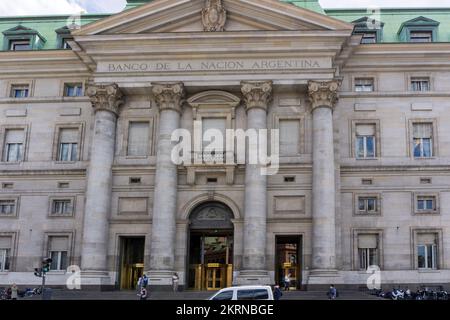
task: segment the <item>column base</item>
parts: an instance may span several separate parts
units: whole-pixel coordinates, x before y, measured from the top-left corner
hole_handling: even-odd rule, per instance
[[[330,284],[336,285],[343,284],[344,280],[342,276],[338,270],[332,269],[314,269],[310,271],[307,282],[307,286],[308,290],[314,290],[316,289],[321,290],[329,288]]]
[[[147,271],[146,274],[149,280],[149,286],[151,289],[155,289],[159,291],[167,291],[172,290],[172,275],[173,277],[175,271],[165,270],[150,270],[152,271]]]
[[[268,273],[268,271],[262,270],[242,270],[244,271],[240,271],[238,275],[235,279],[233,285],[237,285],[239,286],[246,285],[272,285],[272,281]]]
[[[93,271],[88,270],[86,271],[81,271],[80,275],[81,277],[81,289],[84,290],[107,291],[110,291],[115,289],[108,271]]]

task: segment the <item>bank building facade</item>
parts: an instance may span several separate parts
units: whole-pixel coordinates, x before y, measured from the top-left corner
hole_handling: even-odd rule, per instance
[[[450,284],[450,9],[323,9],[316,0],[293,1],[263,0],[129,0],[125,11],[111,15],[0,17],[0,218],[0,284],[37,285],[42,280],[32,274],[44,258],[53,258],[46,284],[62,287],[74,273],[81,276],[82,286],[132,289],[141,273],[148,274],[152,288],[169,288],[174,273],[178,273],[183,290],[215,290],[232,285],[281,283],[289,273],[293,289],[319,288],[332,283],[341,287],[366,288],[368,282],[379,281],[383,285],[446,285]],[[220,162],[227,155],[215,152],[211,163],[202,152],[192,151],[192,163],[177,164],[170,160],[174,144],[170,137],[177,128],[192,132],[199,122],[203,132],[208,129],[279,130],[279,169],[275,175],[262,175],[258,164]]]

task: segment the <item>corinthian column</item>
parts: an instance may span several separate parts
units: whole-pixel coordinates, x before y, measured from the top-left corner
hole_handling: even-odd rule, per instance
[[[152,224],[149,279],[151,285],[162,286],[166,286],[170,285],[175,266],[175,247],[176,225],[177,191],[177,166],[172,162],[171,155],[173,145],[171,141],[171,136],[174,130],[179,129],[183,100],[185,91],[182,83],[153,83],[152,91],[160,112],[156,170]]]
[[[335,165],[333,127],[333,109],[338,97],[338,90],[340,83],[336,81],[319,82],[311,81],[309,84],[309,95],[312,106],[313,126],[313,187],[312,194],[313,200],[312,207],[313,223],[312,246],[312,269],[309,284],[328,284],[329,279],[320,279],[322,277],[335,277],[337,274],[336,270],[335,211],[335,196],[336,192],[335,177]],[[320,277],[315,280],[314,277]]]
[[[110,212],[112,187],[112,165],[114,157],[116,129],[116,122],[123,96],[117,84],[101,85],[92,84],[88,86],[86,93],[90,98],[93,107],[95,112],[95,119],[90,160],[88,171],[84,222],[81,259],[81,269],[86,278],[98,279],[91,284],[104,284],[103,280],[107,280],[107,257],[108,229],[109,231],[108,216]]]
[[[244,225],[244,248],[242,269],[236,281],[239,284],[269,284],[271,283],[267,270],[265,254],[266,246],[267,199],[267,176],[262,174],[261,170],[263,166],[259,164],[250,164],[247,159],[245,178],[245,203],[244,208],[245,212]],[[242,82],[241,89],[244,98],[247,114],[247,130],[254,130],[267,129],[267,113],[272,96],[272,81],[264,82]],[[249,148],[258,147],[249,143]]]

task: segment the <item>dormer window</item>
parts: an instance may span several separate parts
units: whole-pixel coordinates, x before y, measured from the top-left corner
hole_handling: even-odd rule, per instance
[[[358,35],[362,35],[361,44],[372,44],[381,42],[382,38],[382,31],[385,23],[369,18],[371,17],[363,17],[352,22],[355,26],[354,30],[354,34]]]
[[[9,50],[14,51],[22,51],[31,50],[30,40],[10,40],[10,43]]]
[[[46,39],[37,31],[30,28],[25,27],[21,25],[16,26],[3,32],[5,37],[3,50],[8,51],[16,51],[35,50],[42,49],[46,41]]]
[[[417,43],[428,43],[436,41],[437,37],[438,28],[440,23],[437,21],[421,16],[414,19],[404,22],[401,26],[398,32],[399,37],[400,41],[406,42]]]
[[[71,30],[77,29],[79,26],[75,24],[71,24],[73,25],[65,26],[54,31],[57,33],[57,39],[58,49],[71,49],[70,43],[68,42],[73,40],[73,38],[71,34]]]
[[[410,42],[432,42],[433,38],[433,34],[432,31],[415,31],[410,33]]]

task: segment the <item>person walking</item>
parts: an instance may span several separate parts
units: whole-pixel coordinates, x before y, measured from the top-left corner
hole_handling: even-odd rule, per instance
[[[281,292],[280,287],[279,285],[275,285],[274,288],[273,292],[274,296],[275,301],[276,300],[280,300],[283,295],[282,290]]]
[[[177,273],[174,273],[172,277],[172,280],[173,292],[178,292],[178,289],[179,277]]]
[[[11,300],[17,300],[18,296],[18,288],[16,284],[14,282],[11,288]]]
[[[327,294],[330,300],[332,300],[336,299],[337,295],[337,291],[335,287],[333,286],[335,285],[330,285],[330,287]]]
[[[148,284],[148,278],[145,273],[142,277],[142,287],[147,288]]]
[[[291,273],[290,273],[286,275],[284,279],[284,289],[285,291],[289,291],[290,287],[291,277]]]

